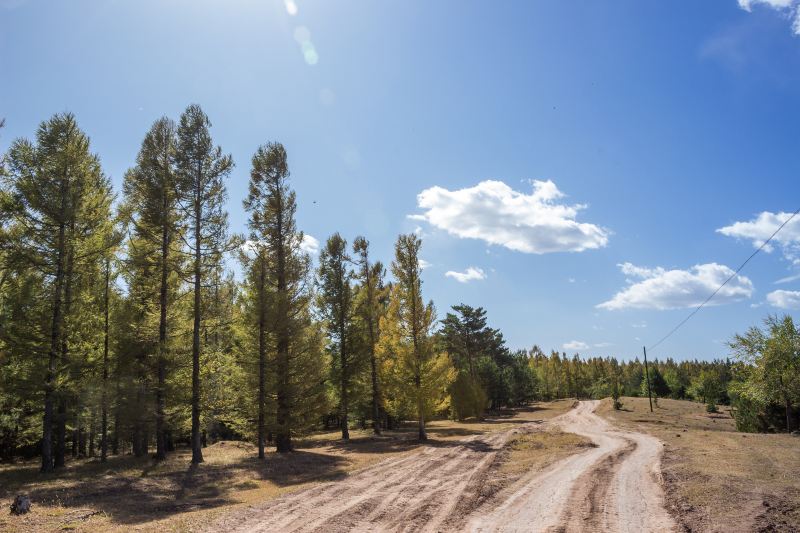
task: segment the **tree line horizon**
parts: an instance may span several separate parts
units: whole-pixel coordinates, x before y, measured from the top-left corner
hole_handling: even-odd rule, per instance
[[[71,113],[56,114],[40,124],[34,140],[13,140],[0,168],[0,461],[39,453],[42,473],[64,467],[68,456],[106,458],[130,448],[131,454],[163,460],[182,441],[192,449],[192,463],[202,463],[206,441],[228,438],[255,441],[261,459],[268,443],[281,453],[293,450],[295,438],[322,427],[337,427],[346,441],[354,421],[378,434],[413,419],[419,441],[427,440],[426,421],[433,417],[482,418],[486,412],[559,398],[596,398],[640,395],[648,389],[638,357],[632,361],[544,352],[539,348],[510,351],[500,331],[487,325],[486,310],[459,303],[439,321],[433,302],[423,299],[419,252],[423,242],[416,234],[400,234],[388,269],[372,256],[369,239],[357,235],[351,242],[334,232],[321,248],[316,266],[303,247],[285,147],[277,142],[264,143],[252,155],[248,193],[242,204],[248,215],[246,236],[229,232],[226,184],[235,162],[212,141],[210,120],[198,105],[189,105],[176,122],[166,116],[155,121],[144,137],[134,164],[124,175],[119,203],[88,138]],[[740,429],[750,431],[793,429],[800,396],[800,338],[791,317],[768,317],[765,330],[754,328],[730,341],[737,361],[653,361],[649,385],[657,396],[699,400],[716,410],[716,403],[731,403]],[[224,259],[232,254],[242,267],[243,280],[236,280]]]

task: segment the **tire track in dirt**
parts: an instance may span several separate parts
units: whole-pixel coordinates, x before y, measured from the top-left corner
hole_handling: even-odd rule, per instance
[[[660,441],[647,435],[615,429],[593,412],[599,402],[581,402],[575,409],[542,425],[535,422],[522,424],[511,430],[472,437],[459,441],[428,445],[403,457],[387,459],[338,481],[329,482],[245,509],[236,515],[226,515],[209,526],[209,530],[245,533],[275,531],[287,532],[414,531],[432,532],[469,529],[476,532],[539,531],[555,532],[592,531],[648,532],[661,533],[676,531],[675,523],[664,509],[663,495],[657,478],[661,448]],[[496,496],[505,498],[498,504],[497,498],[480,501],[481,487],[488,481],[499,452],[514,434],[555,425],[564,431],[588,437],[596,446],[566,458],[539,472],[532,472]]]
[[[581,402],[577,408],[555,420],[564,431],[590,438],[596,447],[564,459],[518,483],[515,491],[498,507],[472,520],[469,529],[476,532],[575,532],[592,531],[636,533],[644,532],[665,533],[677,531],[677,526],[665,509],[659,474],[660,455],[662,446],[659,440],[648,435],[616,429],[594,413],[599,401]]]
[[[296,492],[244,510],[238,516],[225,516],[210,526],[209,530],[224,530],[230,532],[255,532],[278,531],[284,532],[393,531],[441,531],[440,525],[449,518],[464,491],[468,489],[494,459],[497,453],[513,434],[536,427],[538,422],[530,422],[507,431],[475,436],[459,441],[432,444],[401,458],[388,459],[343,479]]]

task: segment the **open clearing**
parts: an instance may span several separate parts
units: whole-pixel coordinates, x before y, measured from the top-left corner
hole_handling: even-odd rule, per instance
[[[678,528],[666,510],[657,474],[662,444],[654,437],[637,432],[616,429],[594,413],[600,402],[589,401],[539,427],[531,422],[509,430],[474,436],[446,446],[428,446],[419,453],[379,463],[340,482],[325,484],[253,507],[212,524],[209,529],[242,532],[290,531],[296,532],[379,531],[581,531],[670,532]],[[531,460],[528,471],[508,465],[508,459],[525,460],[531,450],[535,456],[539,451],[553,462]]]
[[[71,530],[76,531],[192,531],[221,515],[235,514],[251,505],[326,482],[346,479],[351,474],[384,460],[394,460],[430,449],[448,449],[457,440],[507,431],[528,422],[538,424],[566,412],[573,404],[572,400],[537,403],[531,408],[514,411],[512,416],[504,416],[480,422],[433,421],[428,426],[429,442],[421,446],[415,439],[416,427],[384,432],[384,437],[374,438],[369,430],[351,430],[351,441],[346,444],[341,442],[336,431],[315,434],[298,443],[296,452],[285,455],[270,452],[264,462],[257,461],[255,446],[239,442],[219,442],[204,450],[205,462],[193,468],[189,466],[190,452],[181,448],[160,465],[148,458],[137,459],[130,456],[110,457],[105,466],[96,460],[69,461],[64,471],[42,477],[38,472],[38,460],[0,467],[0,531],[18,532]],[[17,493],[28,493],[33,501],[33,512],[21,517],[10,516],[6,510]]]
[[[609,399],[602,402],[597,412],[621,427],[651,434],[665,443],[662,461],[662,469],[668,507],[685,531],[724,532],[778,531],[795,532],[800,530],[800,438],[785,434],[752,434],[736,432],[729,408],[720,405],[720,413],[706,413],[704,404],[679,400],[659,399],[651,415],[647,398],[623,398],[623,411],[613,411]]]
[[[256,459],[253,445],[223,441],[208,448],[205,463],[189,469],[189,452],[179,451],[163,464],[126,457],[113,458],[106,466],[94,461],[74,461],[58,478],[36,474],[36,463],[0,467],[0,497],[6,506],[15,493],[26,492],[34,499],[34,512],[22,517],[0,516],[0,531],[193,531],[202,529],[246,532],[269,531],[629,531],[797,531],[800,487],[794,473],[800,470],[800,439],[787,435],[759,435],[736,433],[728,411],[709,415],[699,403],[661,399],[651,416],[645,398],[625,398],[623,411],[612,411],[609,400],[576,403],[570,400],[540,404],[505,417],[466,423],[435,421],[429,426],[430,442],[416,443],[413,428],[398,430],[376,439],[367,431],[354,431],[350,443],[339,442],[336,433],[319,433],[304,440],[296,453],[282,456],[271,452],[263,463]]]

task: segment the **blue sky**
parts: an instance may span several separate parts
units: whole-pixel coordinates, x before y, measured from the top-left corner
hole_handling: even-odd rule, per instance
[[[491,324],[502,329],[511,345],[630,358],[659,339],[712,291],[800,202],[800,23],[797,0],[686,2],[468,1],[402,2],[270,0],[72,1],[0,0],[0,115],[6,118],[0,150],[18,136],[32,137],[39,122],[56,112],[73,111],[117,189],[149,125],[162,114],[176,118],[189,103],[200,103],[213,122],[212,136],[237,162],[228,184],[232,231],[244,231],[245,216],[240,203],[246,192],[250,158],[259,144],[276,140],[285,144],[299,201],[298,226],[321,242],[335,230],[350,239],[364,233],[387,264],[398,232],[418,231],[423,237],[425,296],[434,299],[441,316],[459,301],[487,309]],[[800,273],[800,223],[791,222],[768,253],[760,254],[714,301],[651,355],[683,359],[726,356],[725,341],[771,312],[791,312],[800,306],[800,279],[785,281]]]

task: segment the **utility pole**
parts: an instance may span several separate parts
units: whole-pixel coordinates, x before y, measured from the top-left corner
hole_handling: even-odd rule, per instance
[[[645,371],[647,384],[648,397],[650,406],[650,411],[653,412],[652,399],[651,389],[650,385],[649,376],[648,366],[647,362],[646,347],[643,346]]]

